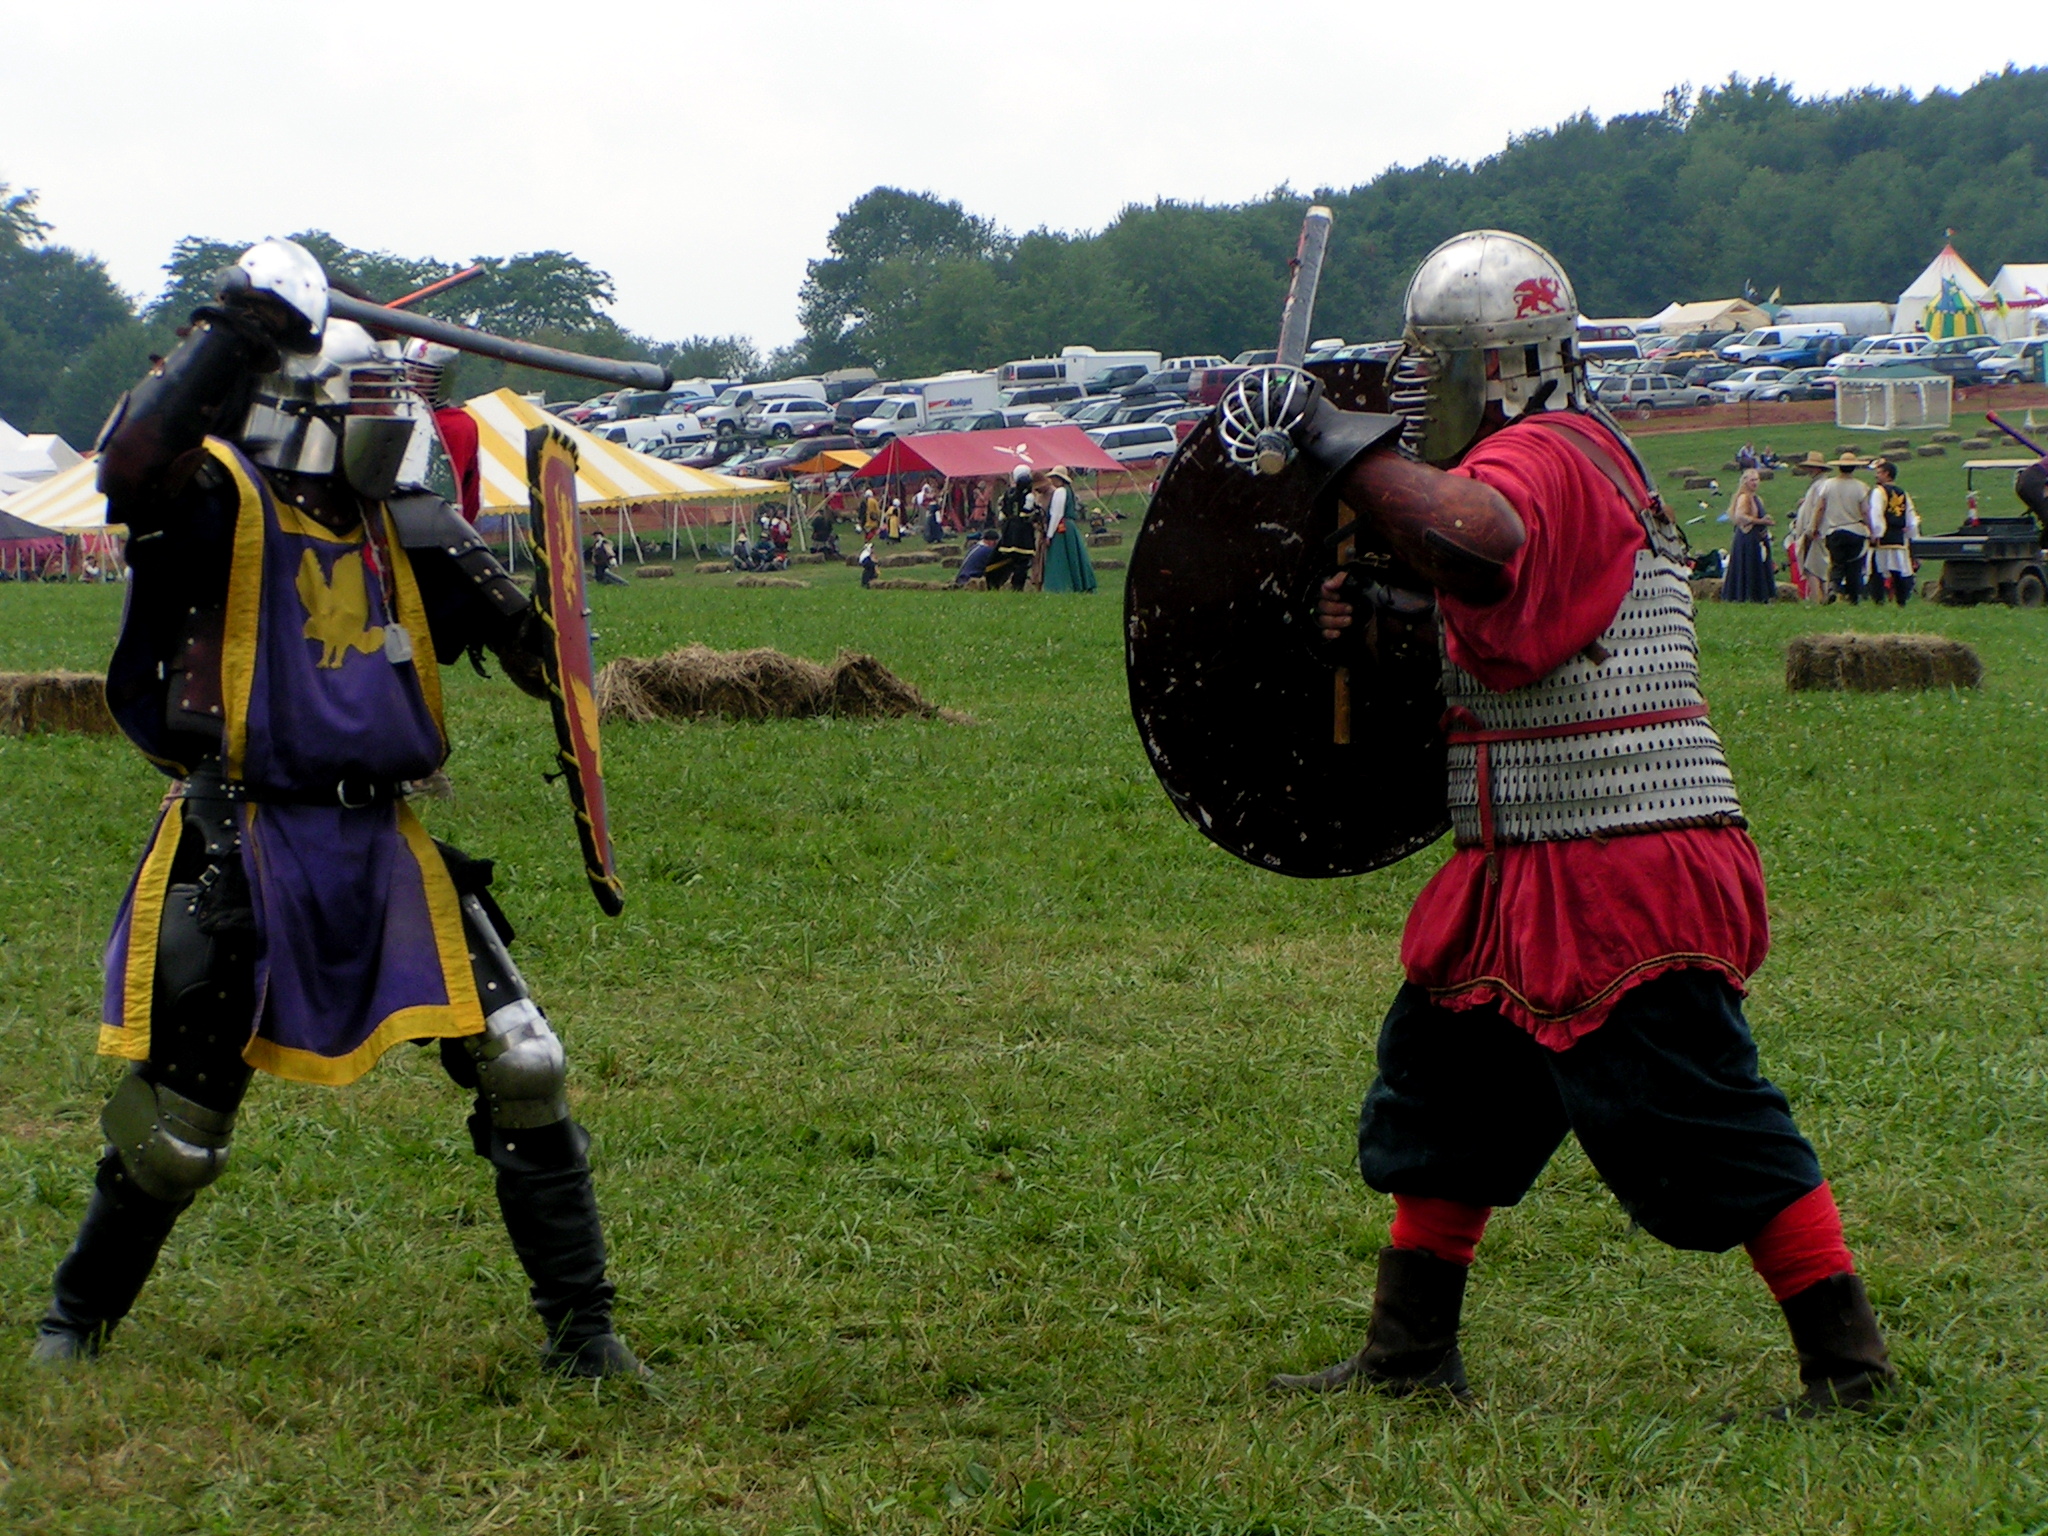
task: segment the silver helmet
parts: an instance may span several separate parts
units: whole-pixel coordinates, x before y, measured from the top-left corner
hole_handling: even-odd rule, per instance
[[[1478,437],[1487,403],[1497,401],[1510,421],[1530,409],[1587,408],[1584,368],[1577,352],[1578,305],[1569,279],[1555,258],[1533,241],[1503,230],[1479,230],[1461,234],[1435,248],[1420,264],[1407,290],[1404,350],[1392,367],[1390,395],[1393,408],[1407,420],[1406,443],[1425,461],[1441,464],[1455,460]]]
[[[321,476],[339,473],[359,493],[374,500],[387,498],[395,488],[416,428],[428,423],[426,408],[408,378],[397,344],[378,342],[353,321],[327,320],[318,353],[286,356],[277,371],[261,377],[237,441],[256,463],[285,472]]]

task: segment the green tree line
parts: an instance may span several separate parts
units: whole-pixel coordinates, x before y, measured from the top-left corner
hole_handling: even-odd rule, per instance
[[[1573,276],[1583,310],[1597,316],[1647,316],[1671,301],[1781,291],[1785,301],[1893,300],[1956,229],[1959,248],[1987,276],[2006,260],[2048,260],[2048,69],[2006,69],[1961,92],[1863,92],[1804,101],[1773,79],[1669,92],[1660,111],[1598,120],[1587,114],[1514,139],[1498,154],[1471,165],[1440,161],[1390,170],[1350,190],[1280,191],[1246,205],[1133,205],[1096,235],[1005,234],[953,202],[877,187],[844,212],[805,282],[799,311],[808,361],[819,368],[864,362],[903,375],[1054,352],[1065,343],[1223,353],[1271,345],[1302,213],[1310,200],[1329,204],[1336,218],[1317,311],[1317,331],[1359,340],[1398,335],[1406,284],[1421,256],[1446,237],[1477,226],[1516,229],[1553,249]]]
[[[1545,243],[1563,260],[1590,315],[1647,315],[1672,300],[1780,291],[1786,302],[1894,298],[1954,228],[1959,248],[1987,275],[2005,260],[2048,260],[2048,69],[2008,69],[1959,92],[1862,92],[1803,101],[1773,78],[1668,93],[1660,111],[1598,120],[1587,113],[1517,138],[1486,160],[1393,168],[1354,188],[1313,193],[1336,213],[1316,330],[1357,340],[1398,334],[1405,283],[1421,255],[1462,228],[1509,227]],[[569,253],[550,251],[456,262],[359,249],[317,229],[298,235],[334,272],[377,298],[396,297],[474,263],[485,275],[419,306],[428,314],[601,355],[664,361],[680,378],[867,365],[901,376],[1051,352],[1068,343],[1226,353],[1271,343],[1300,218],[1311,197],[1285,188],[1247,204],[1134,204],[1099,233],[1012,232],[930,193],[875,187],[842,213],[799,293],[800,342],[765,359],[746,337],[701,336],[666,344],[625,331],[604,313],[613,296],[610,277]],[[171,251],[162,292],[138,308],[94,259],[54,243],[31,194],[0,187],[0,415],[25,430],[54,430],[84,447],[118,394],[173,342],[175,329],[247,242],[188,236]],[[466,357],[456,382],[465,393],[506,385],[556,396],[587,391],[569,380]]]

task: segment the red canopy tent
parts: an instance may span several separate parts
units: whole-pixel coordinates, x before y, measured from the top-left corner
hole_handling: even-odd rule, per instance
[[[1058,466],[1077,471],[1119,472],[1126,467],[1110,457],[1078,426],[1051,427],[919,434],[894,439],[856,472],[855,478],[884,478],[915,474],[936,474],[946,480],[1006,477],[1021,463],[1040,473]]]

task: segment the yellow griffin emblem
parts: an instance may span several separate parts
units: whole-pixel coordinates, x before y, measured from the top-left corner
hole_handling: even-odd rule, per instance
[[[295,586],[308,615],[303,631],[305,638],[321,642],[322,654],[317,666],[329,669],[340,668],[350,648],[369,655],[384,646],[384,628],[368,625],[369,605],[361,554],[352,552],[336,559],[330,575],[323,575],[321,564],[314,550],[304,550]]]

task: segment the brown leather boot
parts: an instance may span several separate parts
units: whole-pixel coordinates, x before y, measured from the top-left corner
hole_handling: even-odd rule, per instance
[[[1860,1277],[1845,1271],[1811,1286],[1780,1303],[1795,1345],[1803,1390],[1800,1398],[1772,1412],[1776,1418],[1809,1418],[1845,1409],[1861,1411],[1870,1409],[1897,1378]]]
[[[1474,1402],[1456,1343],[1468,1268],[1424,1252],[1388,1247],[1380,1252],[1374,1303],[1365,1348],[1349,1359],[1310,1375],[1279,1374],[1270,1379],[1269,1390],[1300,1393],[1372,1388],[1399,1397],[1427,1390],[1443,1390],[1462,1403]]]

